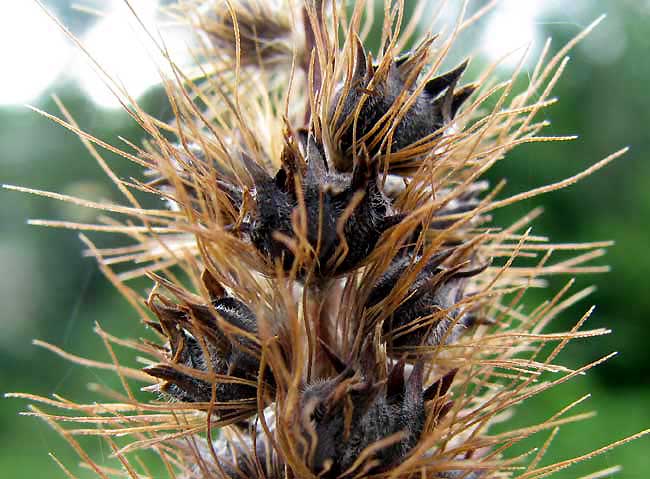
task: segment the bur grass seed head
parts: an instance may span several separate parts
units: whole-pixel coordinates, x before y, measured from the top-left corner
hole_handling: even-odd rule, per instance
[[[133,240],[128,247],[101,249],[81,236],[103,272],[135,309],[151,335],[147,340],[120,339],[97,327],[114,361],[90,361],[47,347],[79,363],[113,370],[122,380],[123,391],[105,391],[106,402],[87,404],[23,395],[33,401],[76,413],[66,419],[35,407],[33,411],[59,431],[99,477],[141,477],[134,466],[139,449],[154,451],[163,467],[160,477],[191,479],[418,477],[444,479],[538,479],[593,455],[540,467],[542,453],[510,457],[511,447],[534,433],[582,419],[569,413],[579,400],[541,423],[497,434],[490,430],[527,399],[582,374],[607,358],[573,370],[555,362],[567,342],[608,333],[605,329],[581,330],[591,310],[567,333],[546,333],[549,322],[589,292],[568,293],[572,282],[534,309],[520,307],[526,290],[545,286],[546,276],[602,271],[588,262],[602,255],[604,243],[557,245],[531,233],[536,210],[511,225],[492,225],[490,211],[572,184],[624,153],[623,149],[572,178],[503,199],[480,178],[519,144],[569,139],[540,135],[546,123],[537,119],[567,63],[566,53],[593,25],[549,59],[547,46],[522,92],[514,91],[514,81],[495,83],[492,65],[474,82],[466,82],[468,60],[448,71],[441,68],[462,33],[488,10],[460,17],[448,36],[414,35],[420,1],[412,18],[405,18],[405,2],[384,2],[380,47],[372,55],[367,36],[375,17],[374,2],[213,0],[207,2],[179,1],[165,12],[196,34],[195,66],[187,73],[167,57],[173,74],[162,79],[174,119],[169,122],[153,117],[132,101],[124,106],[149,137],[144,145],[121,150],[84,133],[64,108],[59,123],[77,132],[125,197],[127,204],[94,203],[51,193],[21,189],[125,216],[100,225],[46,222],[50,226],[123,233]],[[100,436],[110,445],[122,471],[93,460],[76,442],[80,429],[67,429],[61,421],[98,426],[82,433]],[[143,179],[121,180],[108,169],[96,146],[110,149],[143,167]],[[133,348],[147,365],[121,365],[112,345]],[[136,198],[140,194],[155,195],[165,207],[145,209]],[[153,287],[143,295],[130,280],[148,275]],[[555,261],[558,249],[571,255]]]

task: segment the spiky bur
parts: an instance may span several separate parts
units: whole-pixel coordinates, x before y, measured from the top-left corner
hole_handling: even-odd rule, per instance
[[[209,293],[210,301],[206,304],[188,297],[183,291],[176,291],[182,304],[177,304],[156,293],[151,294],[147,304],[157,317],[158,323],[149,323],[154,329],[168,338],[168,343],[161,351],[171,360],[171,364],[159,364],[143,369],[147,374],[163,380],[163,383],[153,386],[151,390],[177,401],[210,403],[217,398],[225,411],[254,410],[257,396],[256,390],[259,367],[259,346],[256,342],[258,330],[255,314],[242,302],[233,297],[229,297],[206,269],[203,276],[205,286]],[[197,371],[204,374],[212,373],[222,381],[216,381],[211,377],[195,377]],[[168,285],[172,291],[177,289],[172,285]],[[180,371],[175,365],[187,369]],[[162,284],[168,283],[159,278]]]
[[[473,83],[456,90],[459,80],[468,64],[467,60],[451,71],[427,80],[420,86],[416,82],[424,68],[432,40],[426,41],[415,50],[394,58],[385,54],[381,63],[375,64],[367,56],[361,41],[356,39],[356,58],[354,70],[349,87],[342,86],[335,97],[330,114],[330,120],[334,127],[333,141],[337,147],[337,169],[352,170],[353,151],[358,143],[362,142],[374,153],[402,150],[417,143],[438,137],[442,134],[445,126],[450,126],[458,110],[479,86]],[[395,170],[395,165],[388,163],[388,172]],[[407,98],[411,104],[406,104]]]
[[[419,477],[446,479],[540,478],[640,435],[618,442],[587,455],[544,467],[538,466],[558,426],[586,417],[569,413],[582,399],[550,413],[547,421],[496,435],[490,429],[524,401],[591,369],[608,357],[574,370],[556,363],[556,357],[569,341],[606,334],[606,330],[581,331],[590,309],[568,333],[544,333],[550,321],[590,292],[590,288],[570,294],[571,282],[535,309],[522,306],[525,290],[543,286],[548,275],[600,272],[607,268],[590,265],[609,243],[554,244],[529,230],[537,210],[506,228],[490,224],[490,211],[575,183],[623,153],[619,151],[572,178],[500,200],[480,177],[518,144],[568,139],[539,136],[545,123],[534,120],[566,66],[566,53],[589,29],[547,61],[548,43],[521,93],[513,92],[514,79],[488,88],[491,65],[476,83],[465,83],[466,62],[448,72],[440,67],[460,34],[485,11],[459,21],[448,38],[413,38],[414,50],[404,50],[418,15],[403,28],[402,3],[386,9],[380,53],[373,59],[364,43],[373,2],[356,2],[351,14],[339,3],[288,2],[281,11],[275,5],[235,0],[211,3],[205,11],[183,1],[172,10],[207,41],[196,54],[200,79],[174,67],[174,81],[163,79],[175,120],[164,124],[133,104],[127,109],[151,137],[144,148],[122,151],[84,133],[62,106],[65,120],[46,115],[78,133],[130,204],[93,203],[52,193],[30,191],[128,217],[98,225],[49,221],[44,224],[84,230],[122,232],[135,240],[131,246],[101,250],[81,236],[106,275],[138,312],[154,340],[119,340],[98,327],[113,363],[84,360],[46,344],[52,350],[82,364],[115,370],[125,391],[105,391],[105,403],[77,404],[63,400],[21,395],[77,414],[65,417],[33,410],[63,434],[101,478],[113,475],[115,468],[94,462],[75,441],[76,434],[97,434],[107,441],[128,476],[136,479],[137,450],[155,450],[170,477],[185,479]],[[109,170],[95,146],[106,147],[143,166],[145,180],[122,181]],[[513,457],[508,451],[520,441],[540,431],[552,431],[540,452]],[[134,348],[147,364],[143,369],[118,363],[113,344]],[[135,192],[157,195],[170,208],[142,209]],[[127,283],[146,273],[155,283],[145,298]],[[286,48],[269,48],[269,31],[276,32]],[[60,422],[97,423],[97,429],[63,427]],[[144,393],[133,392],[132,380],[143,385]]]

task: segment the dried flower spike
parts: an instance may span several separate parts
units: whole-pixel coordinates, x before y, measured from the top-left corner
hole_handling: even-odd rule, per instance
[[[440,68],[466,28],[490,8],[459,19],[450,36],[413,38],[415,20],[404,18],[404,1],[384,1],[383,17],[374,18],[375,1],[181,0],[164,10],[198,36],[195,69],[185,73],[172,61],[173,79],[162,78],[174,118],[156,119],[132,103],[127,110],[150,137],[143,147],[117,153],[143,167],[143,178],[125,182],[109,172],[128,204],[95,203],[58,194],[15,188],[128,217],[106,220],[106,225],[41,222],[80,230],[119,232],[133,241],[127,246],[102,250],[81,236],[107,277],[136,310],[155,338],[122,340],[97,327],[114,362],[87,361],[45,344],[49,349],[79,363],[112,370],[120,377],[123,391],[105,391],[104,403],[82,404],[21,394],[33,401],[72,412],[68,416],[32,409],[62,434],[97,476],[141,479],[139,450],[154,451],[169,479],[411,479],[538,479],[648,433],[644,432],[580,457],[540,467],[548,442],[537,452],[515,456],[511,449],[535,432],[552,431],[585,415],[569,415],[579,399],[541,423],[494,434],[491,426],[505,420],[522,402],[593,368],[609,356],[574,370],[557,362],[558,353],[571,341],[609,333],[606,329],[582,330],[590,309],[570,332],[546,333],[548,324],[590,291],[569,292],[572,282],[534,309],[521,300],[529,288],[545,287],[548,275],[600,272],[605,268],[589,263],[603,254],[608,242],[555,244],[530,232],[537,210],[510,225],[492,225],[491,211],[570,185],[598,170],[626,151],[617,152],[572,178],[503,199],[480,177],[519,144],[570,139],[539,135],[546,123],[536,119],[566,65],[563,54],[590,31],[594,23],[554,57],[542,56],[520,92],[514,90],[519,71],[506,83],[491,82],[495,65],[486,65],[482,84],[465,82],[467,60],[449,71]],[[92,459],[75,439],[75,434],[97,434],[109,445],[118,465]],[[64,119],[52,118],[78,133],[105,169],[106,162],[63,107]],[[131,347],[146,366],[120,364],[112,344]],[[381,22],[381,48],[373,59],[367,35],[374,21]],[[154,195],[170,208],[143,208],[137,194]],[[152,290],[142,291],[130,281],[146,275],[153,280]]]

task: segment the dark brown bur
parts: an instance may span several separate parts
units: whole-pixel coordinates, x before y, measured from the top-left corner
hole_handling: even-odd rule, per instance
[[[231,3],[223,0],[212,2],[197,27],[205,32],[215,48],[215,53],[222,55],[229,55],[233,60],[237,54],[235,47],[236,39],[239,43],[239,61],[242,66],[266,66],[279,64],[286,67],[290,64],[293,52],[292,48],[294,29],[290,21],[290,15],[280,6],[276,5],[272,2],[255,0],[240,0]],[[233,13],[236,20],[236,27],[233,19]]]
[[[443,262],[451,256],[454,250],[450,248],[433,256],[416,276],[408,288],[403,301],[383,322],[383,332],[386,339],[389,354],[397,354],[415,346],[435,346],[455,342],[467,328],[475,324],[477,320],[475,315],[467,307],[460,304],[467,296],[465,292],[468,280],[485,270],[487,263],[473,267],[463,263],[451,267],[443,266]],[[366,303],[366,308],[370,308],[379,304],[396,288],[401,277],[407,273],[422,258],[408,254],[395,258],[387,270],[379,279],[371,291]]]
[[[249,307],[239,300],[225,295],[224,291],[206,270],[203,279],[211,295],[211,304],[203,304],[193,301],[189,296],[183,297],[180,303],[176,303],[156,293],[149,298],[148,305],[158,318],[159,322],[150,324],[169,339],[164,349],[169,361],[143,369],[150,375],[164,381],[156,387],[160,392],[173,399],[185,402],[215,402],[232,404],[220,404],[218,408],[233,414],[251,414],[255,413],[259,367],[259,347],[256,341],[258,331],[256,317]],[[270,376],[263,379],[268,383],[273,383]],[[217,376],[212,380],[208,379],[212,375]],[[165,280],[158,278],[165,285]]]
[[[452,121],[461,106],[477,88],[474,83],[456,90],[456,86],[468,64],[467,60],[453,70],[429,80],[403,115],[400,111],[408,97],[416,92],[417,87],[416,80],[424,66],[430,42],[425,43],[412,52],[376,65],[370,62],[361,41],[357,40],[354,74],[348,88],[341,87],[334,97],[329,115],[334,135],[334,142],[338,147],[336,166],[339,170],[348,171],[352,169],[352,152],[363,143],[371,154],[389,151],[396,152],[426,138],[438,138],[442,133],[442,129]],[[393,132],[389,143],[388,129],[392,125]]]
[[[423,391],[423,363],[416,363],[406,380],[405,375],[405,361],[401,360],[393,366],[386,380],[382,381],[348,367],[340,371],[337,377],[308,384],[302,394],[300,405],[302,411],[301,438],[297,443],[307,445],[304,454],[306,464],[314,474],[325,479],[357,477],[361,475],[378,473],[400,464],[406,459],[417,444],[425,428],[429,414],[434,416],[429,424],[434,425],[451,409],[452,403],[445,398],[455,376],[455,370]],[[342,362],[337,360],[340,369]]]
[[[403,216],[395,213],[388,198],[383,193],[378,180],[378,165],[365,154],[360,154],[352,174],[330,171],[320,145],[311,136],[301,144],[304,153],[289,150],[285,152],[285,161],[283,166],[273,178],[257,164],[250,160],[245,163],[255,183],[255,207],[249,227],[249,232],[252,242],[264,257],[271,261],[280,261],[285,270],[290,270],[298,258],[298,277],[304,279],[309,275],[317,281],[342,275],[359,267],[374,248],[381,235],[389,228],[402,220]],[[304,234],[311,250],[298,256],[295,249],[289,246],[287,240],[292,241],[297,238],[295,224],[305,223]]]

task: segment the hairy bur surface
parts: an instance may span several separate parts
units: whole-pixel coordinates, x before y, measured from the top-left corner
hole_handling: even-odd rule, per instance
[[[398,151],[427,137],[441,134],[444,127],[450,124],[460,107],[476,89],[478,85],[468,85],[456,91],[455,88],[469,61],[466,61],[453,70],[429,80],[425,83],[421,92],[416,93],[416,80],[423,66],[422,57],[427,48],[421,47],[416,52],[404,54],[387,64],[375,65],[366,56],[364,48],[358,40],[356,48],[357,54],[354,73],[351,87],[343,98],[337,98],[331,115],[337,118],[336,125],[340,139],[339,145],[344,159],[339,166],[345,169],[352,167],[350,151],[356,139],[362,140],[373,153],[388,149]],[[389,122],[391,115],[396,116],[395,106],[400,104],[397,99],[415,95],[415,100],[399,119],[390,135],[386,135],[382,126]]]
[[[156,298],[151,298],[150,307],[159,319],[159,324],[151,325],[170,339],[166,351],[172,362],[194,370],[253,381],[256,385],[259,362],[255,356],[256,344],[248,338],[225,331],[218,323],[223,320],[232,328],[253,335],[257,335],[257,322],[254,313],[242,302],[234,298],[213,296],[210,304],[200,304],[186,303],[182,306],[159,304]],[[211,383],[179,371],[170,365],[161,364],[145,368],[146,373],[166,381],[157,389],[175,400],[191,402],[212,402],[213,395]],[[217,383],[214,388],[217,401],[224,402],[256,398],[255,386],[235,383]],[[211,286],[217,286],[211,277],[207,282]],[[212,294],[217,295],[224,293],[222,289],[218,289]],[[207,270],[203,277],[209,277]]]

